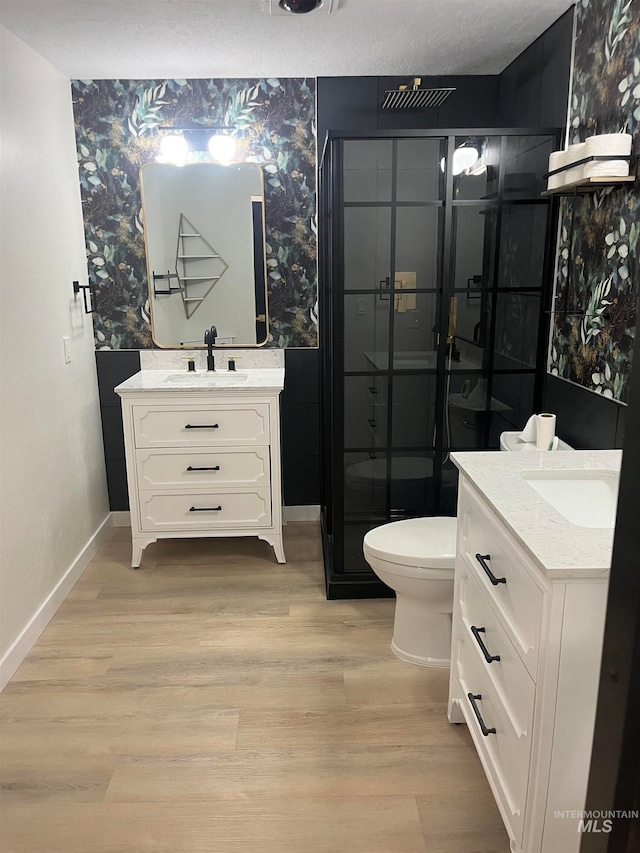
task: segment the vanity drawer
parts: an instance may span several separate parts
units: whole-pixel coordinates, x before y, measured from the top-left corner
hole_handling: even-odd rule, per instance
[[[519,845],[522,840],[531,750],[531,733],[518,731],[503,706],[491,683],[489,676],[468,639],[458,640],[455,652],[459,682],[461,690],[461,707],[477,750],[487,773],[494,783],[494,791],[501,802],[503,813]],[[483,724],[488,732],[484,734],[477,713],[481,716]]]
[[[194,493],[140,492],[140,513],[142,530],[170,530],[174,531],[215,529],[220,528],[229,529],[267,527],[271,525],[271,496],[269,487],[239,492],[210,492]]]
[[[158,405],[133,407],[133,420],[136,448],[157,447],[248,445],[266,445],[270,443],[269,404],[238,403],[233,405],[216,406],[208,405],[175,408]]]
[[[237,485],[250,487],[270,485],[270,452],[268,447],[258,446],[254,448],[233,449],[225,448],[216,451],[179,448],[171,450],[159,449],[142,449],[136,451],[136,461],[138,486],[141,490],[176,488],[206,488]]]
[[[535,694],[535,685],[524,664],[470,571],[462,563],[459,587],[460,612],[463,628],[462,635],[469,646],[476,651],[480,667],[484,669],[493,687],[516,730],[525,733],[530,733],[532,729]]]
[[[535,681],[536,677],[541,619],[544,593],[524,566],[523,559],[480,498],[473,493],[467,484],[463,483],[459,507],[459,516],[462,528],[460,550],[466,563],[500,616],[500,620],[519,652]]]

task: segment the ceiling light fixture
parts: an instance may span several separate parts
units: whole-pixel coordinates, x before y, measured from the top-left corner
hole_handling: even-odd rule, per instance
[[[279,0],[279,7],[285,11],[297,14],[305,14],[313,11],[322,6],[322,0]]]

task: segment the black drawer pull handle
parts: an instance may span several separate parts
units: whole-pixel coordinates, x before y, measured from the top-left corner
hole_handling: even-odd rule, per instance
[[[373,419],[368,419],[368,423],[371,428],[374,429],[375,429],[377,425],[375,420]]]
[[[477,627],[472,625],[470,629],[476,640],[482,652],[487,663],[491,664],[492,662],[501,660],[500,655],[491,655],[485,645],[479,633],[485,633],[485,627]]]
[[[487,562],[487,561],[491,559],[490,555],[480,555],[478,552],[475,556],[477,561],[478,561],[487,575],[489,579],[494,586],[500,584],[506,584],[506,578],[496,578],[492,572]]]
[[[188,466],[186,470],[189,471],[219,471],[220,467],[218,464],[217,466],[207,467],[202,467]]]
[[[217,423],[215,424],[200,424],[196,425],[188,424],[185,425],[185,429],[216,429],[220,427]]]
[[[200,512],[219,511],[223,510],[221,506],[213,507],[197,507],[193,506],[189,508],[189,512]]]
[[[377,395],[378,394],[378,390],[373,386],[368,386],[368,388],[369,392],[373,395]]]
[[[487,737],[488,735],[497,733],[495,728],[487,728],[483,720],[480,712],[476,704],[476,700],[482,700],[482,694],[476,694],[468,693],[467,696],[470,702],[481,729],[483,736]]]

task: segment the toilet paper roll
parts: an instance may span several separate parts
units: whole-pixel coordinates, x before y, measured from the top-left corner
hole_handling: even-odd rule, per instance
[[[616,155],[611,158],[613,159],[617,156],[627,156],[631,154],[632,138],[631,134],[621,133],[615,133],[613,134],[606,134],[596,135],[589,137],[585,140],[586,152],[584,156],[607,155]]]
[[[586,142],[570,145],[567,150],[567,165],[583,159],[586,155]],[[582,180],[584,176],[584,164],[569,169],[564,173],[565,177],[565,183],[570,184]]]
[[[584,165],[584,177],[608,176],[625,177],[629,174],[629,162],[624,160],[617,160],[616,156],[627,156],[631,154],[632,140],[632,135],[623,133],[597,135],[587,138],[585,142],[585,157],[592,156],[611,156],[610,160],[593,161]]]
[[[536,447],[540,450],[547,450],[551,449],[554,437],[555,437],[556,415],[549,413],[542,413],[535,416],[536,430]]]
[[[608,160],[604,161],[593,161],[584,165],[584,178],[601,176],[622,177],[627,177],[629,174],[629,169],[630,165],[628,161],[620,160]]]
[[[552,152],[549,157],[549,166],[548,171],[553,171],[567,165],[567,152],[566,150]],[[547,187],[549,190],[561,187],[564,183],[566,179],[566,172],[561,172],[548,178],[548,183]]]

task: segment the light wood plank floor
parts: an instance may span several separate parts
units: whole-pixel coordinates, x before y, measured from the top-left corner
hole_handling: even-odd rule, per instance
[[[254,539],[165,541],[147,548],[141,570],[130,570],[129,530],[115,528],[0,698],[1,793],[0,850],[4,853],[412,853],[507,853],[508,839],[465,726],[451,726],[446,719],[448,672],[416,667],[398,660],[390,653],[394,600],[325,601],[318,525],[293,523],[285,527],[286,566],[275,564],[271,547]]]

